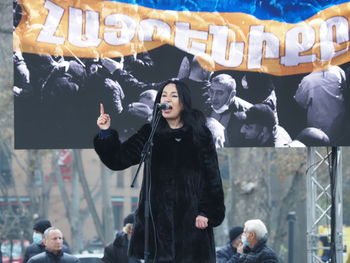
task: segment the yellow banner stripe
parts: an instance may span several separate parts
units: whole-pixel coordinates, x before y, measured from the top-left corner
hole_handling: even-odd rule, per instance
[[[336,66],[350,61],[349,50],[349,30],[350,2],[326,9],[303,22],[294,24],[268,20],[260,20],[250,15],[239,13],[185,12],[157,10],[130,4],[106,1],[78,0],[53,0],[49,1],[37,0],[23,0],[21,4],[23,11],[23,16],[20,23],[14,33],[14,50],[32,53],[49,53],[61,52],[66,56],[89,57],[117,57],[131,54],[135,51],[140,52],[153,49],[165,44],[169,44],[195,55],[201,55],[205,57],[204,61],[213,66],[213,70],[227,69],[249,71],[259,71],[277,75],[288,75],[311,72],[314,68],[316,59],[327,60]],[[317,67],[322,67],[324,63],[319,63]]]

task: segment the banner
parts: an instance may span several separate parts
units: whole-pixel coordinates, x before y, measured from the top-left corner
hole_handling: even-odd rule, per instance
[[[150,119],[156,92],[165,80],[176,77],[184,80],[192,89],[194,106],[204,111],[218,147],[225,146],[230,147],[320,145],[349,145],[349,90],[347,79],[349,74],[349,32],[350,2],[342,0],[334,1],[279,1],[267,2],[234,0],[230,1],[181,1],[163,0],[155,2],[150,0],[136,1],[60,0],[22,0],[14,4],[15,126],[15,148],[90,148],[96,124],[99,102],[104,103],[108,112],[112,115],[113,125],[124,140]]]

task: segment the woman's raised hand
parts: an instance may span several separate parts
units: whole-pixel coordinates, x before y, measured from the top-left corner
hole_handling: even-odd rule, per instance
[[[109,115],[104,112],[104,107],[102,103],[100,103],[100,115],[97,120],[97,124],[100,129],[103,130],[109,129],[111,124],[111,120]]]

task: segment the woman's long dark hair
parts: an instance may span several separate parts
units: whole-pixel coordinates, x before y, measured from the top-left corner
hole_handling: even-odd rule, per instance
[[[206,119],[204,115],[201,111],[192,108],[192,104],[191,93],[189,87],[183,82],[178,79],[174,78],[166,81],[162,87],[159,90],[156,97],[154,109],[157,109],[156,104],[160,102],[163,90],[167,85],[171,83],[175,84],[178,94],[180,103],[183,105],[183,110],[181,113],[181,120],[184,126],[184,127],[188,128],[192,132],[193,140],[196,145],[200,145],[206,134]],[[165,131],[169,129],[169,127],[164,117],[161,117],[157,131],[157,132],[161,133],[165,133]]]

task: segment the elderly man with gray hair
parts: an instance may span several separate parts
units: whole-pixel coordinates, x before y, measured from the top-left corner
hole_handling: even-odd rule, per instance
[[[275,252],[271,248],[266,245],[267,241],[267,229],[265,225],[261,220],[257,219],[252,219],[254,220],[249,220],[245,222],[244,226],[244,230],[242,236],[241,235],[242,244],[237,248],[237,252],[241,254],[237,262],[240,263],[278,263],[278,258]]]
[[[78,263],[79,259],[71,255],[66,253],[62,250],[63,246],[63,234],[58,228],[54,227],[50,227],[46,229],[43,235],[43,240],[45,247],[45,251],[30,258],[28,263]]]

